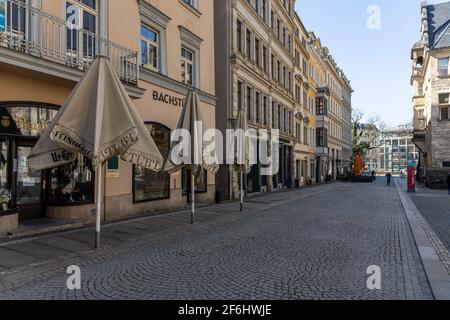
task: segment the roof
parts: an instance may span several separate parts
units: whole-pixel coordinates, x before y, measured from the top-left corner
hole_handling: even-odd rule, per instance
[[[427,6],[427,16],[428,24],[429,42],[431,48],[436,49],[450,47],[450,1],[446,2]]]

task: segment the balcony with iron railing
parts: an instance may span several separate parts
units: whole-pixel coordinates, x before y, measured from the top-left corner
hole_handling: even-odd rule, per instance
[[[81,28],[32,6],[16,0],[6,0],[4,23],[0,23],[0,51],[0,63],[17,62],[20,56],[24,55],[30,57],[23,60],[22,66],[30,62],[31,58],[40,60],[39,70],[45,70],[46,66],[52,67],[56,64],[61,67],[70,69],[74,72],[85,72],[90,66],[96,55],[102,54],[108,56],[114,69],[124,84],[133,87],[137,87],[139,76],[138,52],[123,47],[97,34]],[[62,75],[68,72],[61,72]],[[74,80],[75,76],[70,79]]]

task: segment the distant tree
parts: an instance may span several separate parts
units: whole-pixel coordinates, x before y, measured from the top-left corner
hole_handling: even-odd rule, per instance
[[[364,113],[356,108],[352,115],[353,128],[352,135],[352,168],[354,164],[356,156],[359,155],[364,159],[365,159],[369,151],[374,149],[379,148],[379,145],[374,145],[374,143],[377,139],[380,132],[376,130],[370,131],[366,131],[362,130],[362,121],[364,117]],[[364,124],[368,126],[372,126],[375,127],[379,130],[383,130],[386,126],[379,115],[371,115]]]

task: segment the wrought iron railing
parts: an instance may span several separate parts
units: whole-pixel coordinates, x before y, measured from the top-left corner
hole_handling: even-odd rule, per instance
[[[113,67],[122,81],[129,84],[137,85],[139,76],[138,57],[138,52],[123,47],[102,37],[97,34],[78,27],[69,22],[49,14],[18,0],[6,0],[4,24],[0,24],[0,47],[5,47],[9,49],[65,65],[72,68],[85,71],[89,68],[96,55],[101,54],[109,57]]]

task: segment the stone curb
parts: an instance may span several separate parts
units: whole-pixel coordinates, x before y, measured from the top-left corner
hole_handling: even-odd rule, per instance
[[[431,233],[435,234],[430,228],[413,202],[402,188],[396,180],[395,182],[404,209],[412,231],[424,268],[427,277],[435,299],[440,300],[450,300],[450,276],[432,240]]]

